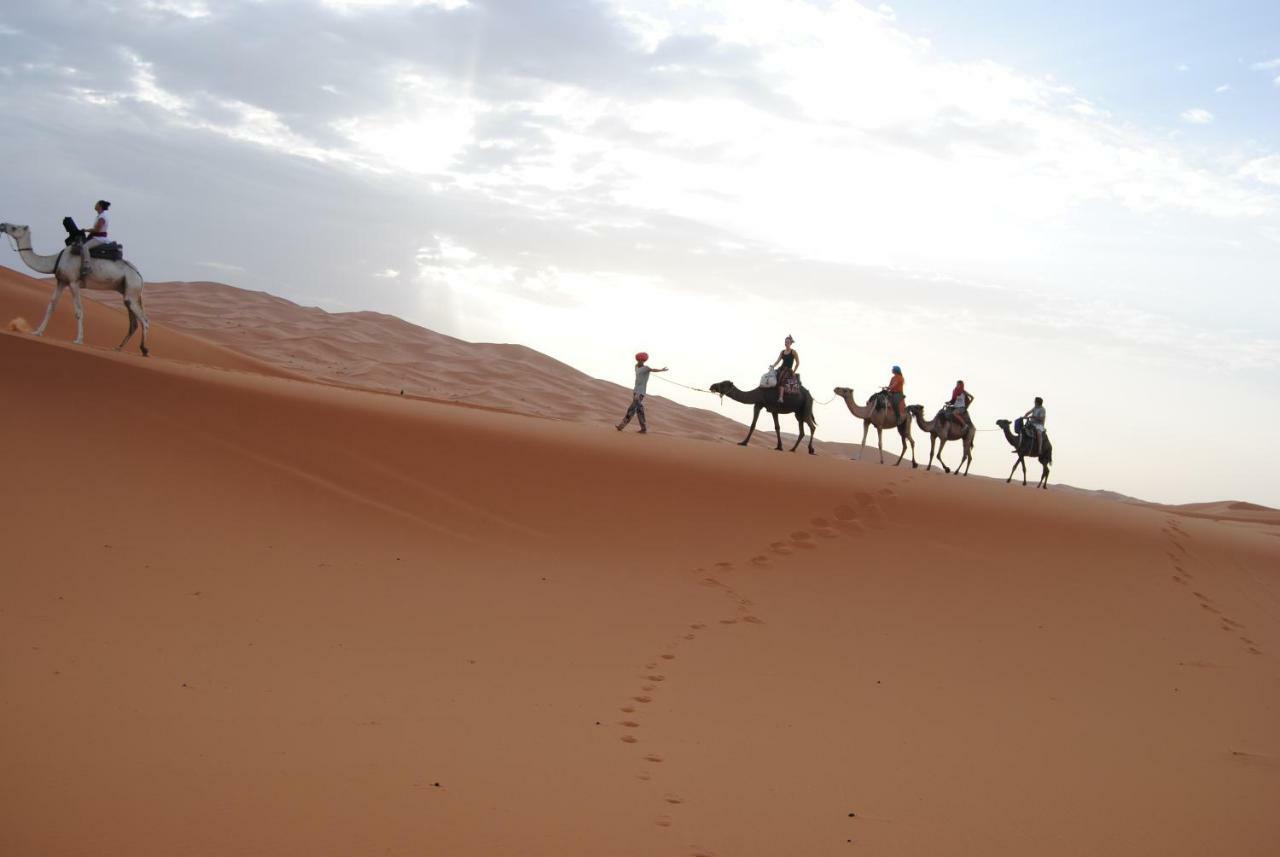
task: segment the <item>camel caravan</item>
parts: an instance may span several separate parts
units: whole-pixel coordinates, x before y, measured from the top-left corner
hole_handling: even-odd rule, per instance
[[[121,294],[128,316],[128,332],[115,350],[122,350],[141,328],[140,352],[148,357],[147,336],[149,325],[142,301],[143,279],[136,266],[124,259],[122,246],[108,240],[109,201],[98,201],[92,227],[81,230],[70,217],[62,221],[67,234],[63,249],[51,256],[34,253],[29,226],[0,223],[0,233],[7,235],[25,264],[37,273],[54,276],[53,294],[42,321],[32,333],[42,337],[65,289],[71,290],[77,324],[75,344],[84,344],[84,327],[81,289],[113,291]],[[895,466],[900,465],[910,451],[912,468],[918,468],[912,425],[930,436],[930,454],[925,471],[931,470],[935,457],[945,473],[953,473],[941,456],[947,442],[960,441],[963,455],[954,472],[966,476],[971,465],[977,429],[967,411],[974,400],[959,380],[950,400],[931,419],[925,420],[923,405],[905,405],[905,382],[901,367],[894,365],[889,383],[860,406],[851,387],[836,387],[833,392],[864,425],[858,460],[871,428],[876,428],[880,464],[884,463],[883,432],[896,429],[903,445]],[[711,384],[710,392],[754,407],[747,435],[738,445],[748,446],[763,410],[772,415],[778,452],[783,449],[779,414],[794,414],[798,430],[792,453],[808,438],[807,451],[813,456],[817,425],[814,396],[800,383],[800,357],[791,335],[755,389],[743,391],[727,380]],[[1005,483],[1009,483],[1020,466],[1027,485],[1026,457],[1036,458],[1043,467],[1036,487],[1047,488],[1053,448],[1044,429],[1045,412],[1041,398],[1035,398],[1035,406],[1016,421],[996,421],[1018,458]],[[636,353],[636,381],[628,412],[616,427],[620,432],[636,417],[642,434],[648,432],[644,404],[649,374],[668,370],[647,367],[648,353]]]
[[[966,390],[963,380],[958,381],[950,399],[930,420],[925,418],[923,405],[905,405],[905,379],[899,366],[893,366],[890,382],[860,406],[851,387],[836,387],[833,394],[843,400],[852,415],[863,422],[863,434],[856,460],[860,460],[871,427],[876,429],[880,464],[884,464],[883,432],[897,429],[903,448],[894,466],[900,465],[910,451],[912,468],[918,468],[912,431],[913,424],[930,437],[930,454],[925,471],[931,470],[935,457],[946,474],[969,475],[977,429],[968,412],[975,397]],[[754,390],[742,391],[729,380],[711,384],[710,392],[753,406],[753,415],[747,435],[738,445],[745,446],[750,442],[762,410],[773,416],[777,450],[783,450],[779,414],[795,414],[798,427],[797,438],[791,449],[793,453],[808,434],[808,453],[815,454],[813,445],[816,433],[813,395],[800,383],[798,354],[793,347],[794,339],[788,335],[783,350]],[[1053,448],[1044,430],[1045,412],[1042,398],[1036,397],[1034,407],[1015,422],[1011,432],[1009,419],[996,421],[1018,457],[1005,483],[1009,483],[1020,466],[1023,473],[1023,486],[1027,485],[1026,457],[1035,457],[1043,467],[1037,487],[1047,488]],[[943,448],[953,440],[962,444],[962,457],[954,472],[942,459]]]

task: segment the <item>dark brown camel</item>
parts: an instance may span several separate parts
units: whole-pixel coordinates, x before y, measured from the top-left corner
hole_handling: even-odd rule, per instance
[[[746,438],[738,445],[747,446],[754,432],[761,410],[768,410],[773,417],[778,451],[783,450],[778,415],[784,413],[795,414],[799,427],[798,437],[791,451],[795,451],[804,439],[806,424],[810,430],[808,449],[809,454],[814,454],[813,441],[816,434],[816,419],[814,415],[814,400],[808,390],[801,386],[799,395],[787,395],[782,402],[778,401],[776,388],[758,388],[748,391],[739,390],[730,380],[710,385],[710,391],[742,403],[754,406],[753,419]]]
[[[1010,431],[1010,421],[1005,419],[997,420],[997,424],[1003,431],[1007,441],[1013,446],[1018,457],[1006,482],[1010,482],[1019,465],[1022,465],[1023,479],[1023,485],[1027,485],[1027,475],[1024,457],[1037,457],[1042,465],[1043,470],[1036,487],[1047,489],[1047,483],[1052,462],[1052,447],[1047,433],[1043,435],[1041,449],[1037,456],[1035,436],[1016,435]]]

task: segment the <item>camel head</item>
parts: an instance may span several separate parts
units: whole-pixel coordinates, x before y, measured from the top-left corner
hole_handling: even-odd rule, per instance
[[[907,405],[907,411],[912,415],[923,418],[923,406],[917,404],[915,405]]]
[[[25,239],[30,247],[30,230],[29,226],[23,225],[17,225],[6,223],[0,223],[0,231],[14,239],[20,246],[24,239]]]
[[[1010,425],[1010,421],[1006,419],[1000,419],[996,421],[997,426],[1007,429]]]
[[[717,394],[722,398],[724,397],[729,390],[733,389],[734,385],[729,381],[726,380],[712,384],[709,388],[710,392]]]
[[[852,399],[853,393],[852,388],[840,387],[836,387],[833,391],[835,395],[848,399]]]

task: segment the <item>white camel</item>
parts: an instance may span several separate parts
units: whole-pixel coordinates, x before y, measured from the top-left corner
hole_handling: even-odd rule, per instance
[[[114,291],[122,295],[129,318],[129,330],[123,341],[116,347],[117,351],[123,349],[131,339],[137,329],[141,327],[141,352],[145,357],[150,353],[146,342],[149,322],[144,311],[142,297],[143,277],[130,262],[99,259],[89,259],[89,274],[81,279],[81,256],[73,254],[68,247],[54,255],[38,255],[33,251],[29,226],[0,223],[0,231],[12,238],[24,263],[39,274],[54,274],[55,282],[52,297],[42,321],[33,334],[37,336],[43,335],[64,289],[70,288],[73,297],[77,328],[75,344],[83,344],[84,328],[81,289]]]

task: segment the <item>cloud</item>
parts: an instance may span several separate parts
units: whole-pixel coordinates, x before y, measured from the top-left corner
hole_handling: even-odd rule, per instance
[[[1259,158],[1247,162],[1240,170],[1241,175],[1271,185],[1280,186],[1280,155],[1273,155]]]
[[[1222,84],[1215,88],[1214,93],[1224,93],[1230,91],[1232,87],[1230,84]]]
[[[1280,58],[1276,58],[1270,60],[1258,62],[1255,63],[1250,67],[1255,70],[1260,70],[1264,71],[1280,69]]]
[[[1203,125],[1213,123],[1214,117],[1212,113],[1202,108],[1191,108],[1184,111],[1180,114],[1180,118],[1187,123]]]
[[[1176,66],[1176,70],[1180,72],[1186,72],[1190,70],[1189,65],[1185,64],[1180,64]]]

